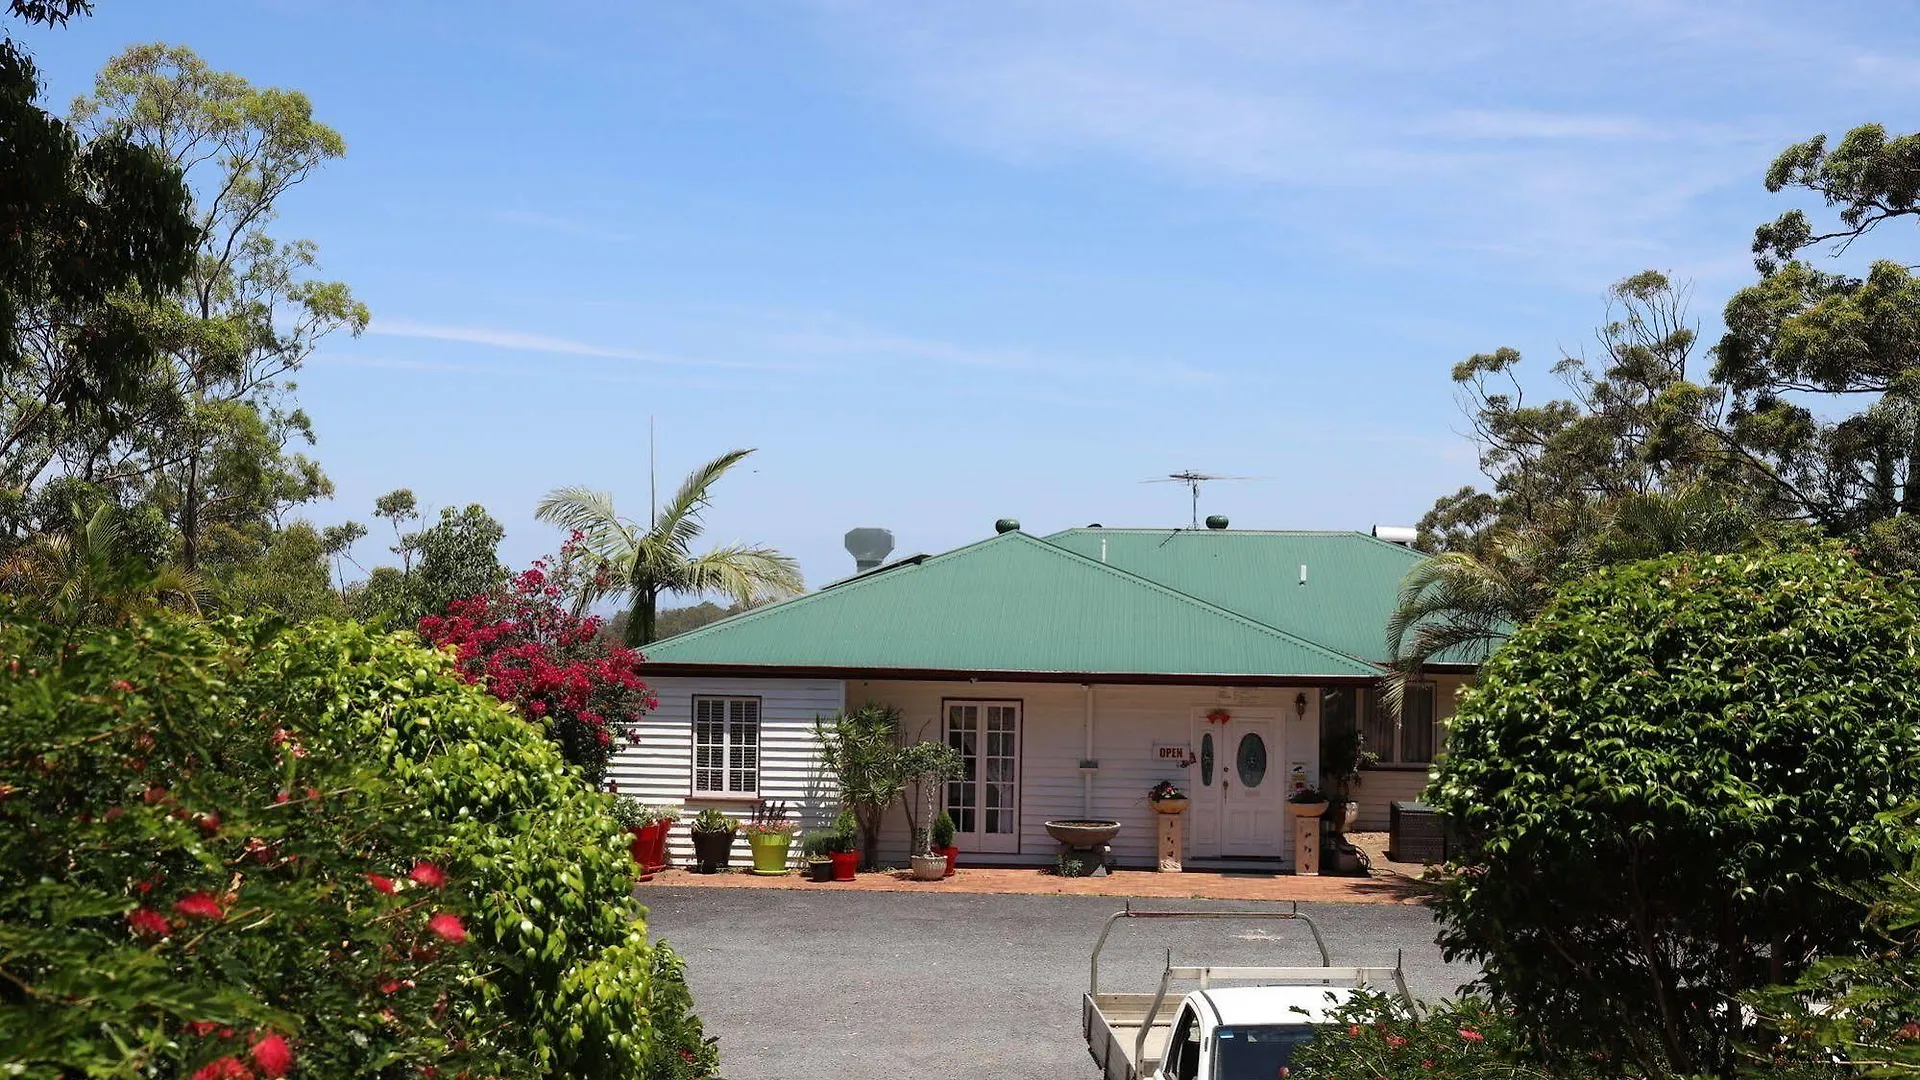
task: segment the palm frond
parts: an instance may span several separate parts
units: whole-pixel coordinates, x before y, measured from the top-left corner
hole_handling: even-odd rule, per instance
[[[690,593],[718,592],[744,605],[800,593],[805,587],[796,559],[771,548],[735,544],[714,549],[686,563],[678,590]]]
[[[661,507],[649,532],[656,536],[672,535],[678,543],[681,551],[686,551],[699,534],[698,513],[709,503],[711,487],[732,467],[756,451],[748,448],[732,450],[713,459],[689,473],[669,502]]]

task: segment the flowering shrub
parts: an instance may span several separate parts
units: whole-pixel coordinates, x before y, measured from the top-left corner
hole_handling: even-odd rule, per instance
[[[455,650],[459,670],[470,683],[483,684],[495,697],[514,704],[525,717],[544,727],[566,757],[596,784],[602,779],[619,737],[632,741],[635,722],[657,704],[640,677],[641,654],[603,639],[599,617],[575,617],[563,602],[569,590],[560,576],[543,559],[512,579],[503,590],[452,602],[443,613],[421,619],[417,631],[430,644]]]
[[[26,1076],[134,1074],[216,1080],[369,1075],[617,1078],[711,1076],[716,1065],[671,952],[647,943],[623,832],[542,733],[463,681],[444,655],[355,625],[318,622],[287,630],[256,622],[148,621],[71,640],[19,619],[0,619],[0,695],[0,1057]]]
[[[1335,1021],[1320,1028],[1315,1038],[1297,1048],[1287,1074],[1290,1080],[1333,1080],[1337,1078],[1374,1078],[1378,1080],[1475,1080],[1490,1077],[1524,1077],[1542,1080],[1582,1080],[1633,1075],[1605,1067],[1605,1060],[1589,1059],[1591,1069],[1558,1064],[1550,1070],[1540,1067],[1537,1056],[1514,1028],[1510,1013],[1496,1008],[1480,997],[1469,995],[1428,1006],[1417,1018],[1400,998],[1365,992],[1337,1011]]]
[[[227,642],[204,627],[160,621],[72,640],[10,615],[0,640],[0,791],[0,970],[0,1058],[33,1075],[130,1074],[249,1080],[253,1077],[367,1075],[400,1065],[480,1066],[473,1013],[447,1008],[473,970],[472,950],[460,947],[473,896],[467,875],[441,866],[451,853],[444,830],[355,747],[355,734],[316,728],[247,695]]]

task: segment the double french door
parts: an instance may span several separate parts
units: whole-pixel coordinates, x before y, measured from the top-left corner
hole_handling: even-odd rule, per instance
[[[947,783],[946,809],[956,825],[955,845],[965,852],[1008,853],[1018,852],[1020,702],[997,701],[949,701],[945,703],[944,731],[947,744],[959,752],[965,765],[960,777]]]
[[[1194,721],[1195,760],[1189,768],[1191,852],[1195,857],[1277,857],[1285,854],[1285,778],[1276,767],[1281,749],[1276,740],[1283,728],[1277,715],[1250,711],[1218,724],[1200,715]]]

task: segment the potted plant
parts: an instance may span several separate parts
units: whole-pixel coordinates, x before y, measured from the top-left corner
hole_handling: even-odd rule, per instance
[[[808,880],[822,883],[832,881],[833,867],[829,852],[835,834],[828,830],[810,830],[802,835],[802,850],[808,866]]]
[[[1318,787],[1308,786],[1295,792],[1288,800],[1288,811],[1296,816],[1309,817],[1318,817],[1326,812],[1328,805],[1328,797]]]
[[[1190,805],[1189,797],[1170,780],[1162,780],[1151,788],[1148,794],[1150,804],[1155,812],[1165,814],[1178,814],[1184,812]]]
[[[1351,796],[1351,790],[1362,782],[1362,772],[1377,762],[1377,756],[1366,748],[1363,734],[1357,729],[1347,729],[1332,734],[1324,740],[1321,750],[1321,779],[1332,788],[1328,824],[1330,832],[1343,832],[1352,827],[1358,815],[1359,805]]]
[[[615,796],[612,808],[614,819],[631,834],[630,854],[640,871],[640,881],[648,880],[667,865],[666,848],[667,833],[678,814],[677,808],[642,803],[630,796]]]
[[[753,862],[752,873],[765,876],[780,876],[786,873],[793,826],[786,818],[785,802],[761,802],[755,808],[750,819],[744,827],[751,848]]]
[[[851,810],[842,810],[835,820],[829,839],[828,856],[830,860],[832,880],[842,882],[855,880],[858,861],[859,825],[856,815]]]
[[[951,877],[955,874],[958,852],[958,848],[953,844],[956,828],[955,824],[948,811],[942,810],[935,819],[932,828],[932,850],[943,856],[945,863],[943,877]]]
[[[870,701],[857,708],[816,720],[815,728],[825,769],[832,774],[838,788],[839,804],[854,816],[862,857],[861,864],[870,869],[876,865],[879,838],[886,811],[898,797],[903,799],[907,781],[902,773],[901,710],[888,704]]]
[[[709,807],[700,811],[691,824],[690,830],[699,872],[710,875],[728,867],[734,837],[739,829],[736,822],[716,808]]]
[[[900,774],[918,795],[918,804],[903,791],[901,796],[907,813],[910,835],[913,842],[910,860],[914,879],[924,881],[938,880],[946,876],[947,858],[932,849],[932,824],[945,781],[959,775],[965,766],[960,753],[943,743],[923,741],[899,750]]]

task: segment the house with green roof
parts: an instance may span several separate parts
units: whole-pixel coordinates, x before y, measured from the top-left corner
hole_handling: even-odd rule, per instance
[[[623,793],[697,810],[711,805],[743,814],[760,800],[786,801],[810,826],[831,818],[833,783],[822,771],[814,721],[873,700],[901,708],[908,740],[941,740],[960,750],[968,767],[944,794],[963,856],[971,865],[1049,864],[1059,848],[1043,827],[1048,820],[1098,818],[1123,823],[1112,850],[1117,865],[1155,865],[1155,826],[1147,791],[1169,779],[1190,795],[1182,857],[1186,865],[1290,867],[1293,857],[1284,803],[1291,791],[1318,782],[1321,738],[1357,726],[1380,759],[1360,787],[1361,827],[1384,827],[1388,805],[1422,789],[1465,665],[1438,666],[1396,720],[1379,707],[1377,688],[1388,660],[1383,630],[1404,576],[1423,556],[1360,532],[1079,528],[1037,538],[1006,522],[994,536],[944,553],[900,558],[793,599],[752,610],[646,647],[648,680],[661,703],[610,770]],[[883,834],[882,858],[903,865],[909,845],[903,814]],[[691,851],[683,825],[672,838],[677,856]]]

